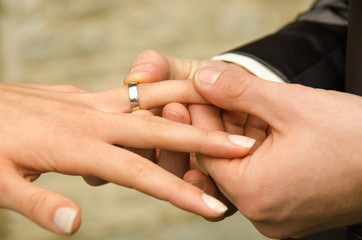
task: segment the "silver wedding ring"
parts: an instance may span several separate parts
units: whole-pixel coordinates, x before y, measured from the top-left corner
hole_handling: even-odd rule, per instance
[[[140,109],[139,102],[138,90],[138,86],[137,83],[130,83],[128,86],[129,97],[131,105],[131,112],[135,111]]]

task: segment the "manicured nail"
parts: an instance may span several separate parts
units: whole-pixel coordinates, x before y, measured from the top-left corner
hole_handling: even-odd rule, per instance
[[[216,68],[210,67],[206,67],[199,70],[196,75],[196,79],[199,84],[209,86],[209,85],[213,85],[219,77],[222,72],[222,71]]]
[[[225,213],[228,209],[222,202],[211,196],[206,194],[203,194],[202,197],[203,200],[207,206],[217,213]]]
[[[252,148],[255,143],[256,140],[255,139],[240,135],[236,135],[230,134],[229,136],[229,140],[234,143],[242,147],[247,148]]]
[[[133,68],[129,71],[129,75],[133,74],[142,73],[148,73],[153,71],[153,69],[151,65],[140,65],[138,66],[137,66]]]
[[[54,223],[57,227],[60,230],[64,233],[69,234],[71,233],[73,225],[73,223],[77,214],[77,211],[71,208],[67,207],[61,207],[55,212],[54,219]]]

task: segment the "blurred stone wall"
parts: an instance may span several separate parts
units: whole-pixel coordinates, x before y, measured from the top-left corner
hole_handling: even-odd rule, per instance
[[[207,59],[224,51],[272,32],[295,18],[297,14],[309,7],[313,0],[182,0],[52,0],[0,0],[1,13],[0,22],[0,81],[51,84],[70,84],[93,91],[99,90],[119,85],[126,74],[133,58],[145,49],[154,49],[170,55],[186,58]],[[83,224],[80,231],[74,236],[66,239],[86,240],[107,239],[148,239],[167,240],[190,239],[231,239],[264,239],[239,213],[221,223],[208,223],[201,218],[174,208],[168,204],[129,190],[109,184],[98,188],[90,188],[78,177],[70,177],[53,174],[45,174],[36,183],[50,189],[63,193],[77,201],[83,209]],[[38,240],[65,239],[47,232],[17,214],[0,210],[0,240],[34,239]]]
[[[217,1],[197,0],[169,1],[151,0],[2,0],[1,36],[2,52],[2,81],[55,84],[60,83],[71,83],[87,89],[94,90],[117,85],[121,82],[133,58],[143,50],[150,48],[181,57],[196,58],[207,58],[272,31],[294,18],[296,13],[310,4],[311,0],[229,0]]]

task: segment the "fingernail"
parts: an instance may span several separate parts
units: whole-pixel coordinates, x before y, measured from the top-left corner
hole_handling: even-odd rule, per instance
[[[137,66],[133,68],[129,71],[129,75],[133,74],[142,73],[148,73],[153,71],[153,69],[151,65],[140,65],[138,66]]]
[[[167,119],[175,122],[184,123],[184,120],[181,115],[173,111],[166,111],[162,114],[164,115],[163,117]]]
[[[225,213],[228,209],[222,202],[211,196],[207,194],[203,194],[202,197],[203,200],[207,206],[217,213]]]
[[[231,134],[228,136],[230,141],[242,147],[247,148],[252,148],[255,143],[256,140],[255,139],[240,135],[235,135]]]
[[[71,233],[73,225],[73,223],[77,214],[77,211],[71,208],[67,207],[61,207],[55,212],[54,219],[54,223],[57,227],[60,230],[64,233],[69,234]]]
[[[213,85],[219,77],[222,72],[222,71],[216,68],[210,67],[206,67],[199,70],[196,75],[196,79],[199,84],[209,86],[209,85]]]

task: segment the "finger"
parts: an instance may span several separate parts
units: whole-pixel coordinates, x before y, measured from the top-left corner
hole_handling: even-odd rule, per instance
[[[220,109],[214,106],[208,105],[204,105],[190,104],[189,109],[193,125],[199,127],[203,129],[212,130],[218,130],[223,131],[225,130],[224,123],[220,115],[221,114]],[[240,145],[245,151],[245,155],[249,153],[255,143],[255,139],[240,135],[236,135],[234,136],[238,136],[238,140]],[[238,129],[238,132],[242,133],[242,130]],[[245,117],[243,114],[239,116]],[[246,121],[242,119],[241,122]],[[214,156],[216,155],[211,155]]]
[[[161,150],[158,162],[158,165],[168,171],[181,178],[183,177],[186,172],[190,169],[190,154],[188,153],[178,152],[165,150]],[[190,124],[190,118],[189,113],[185,106],[181,104],[177,103],[170,103],[164,107],[163,112],[161,116],[171,121],[178,122],[185,124]]]
[[[124,147],[124,149],[128,150],[137,154],[153,162],[157,162],[156,149],[144,149],[136,148]],[[131,113],[134,114],[146,116],[154,116],[152,112],[150,111],[144,110],[141,110]]]
[[[195,89],[191,80],[186,81],[184,80],[172,80],[170,81],[166,81],[149,84],[139,84],[138,87],[139,102],[141,109],[148,109],[166,105],[166,104],[174,102],[183,103],[197,103],[202,104],[207,103],[203,97],[202,98]]]
[[[90,176],[83,176],[84,181],[91,186],[100,186],[108,183],[108,182],[103,180],[96,177]]]
[[[131,66],[131,68],[128,74],[124,80],[124,84],[128,84],[132,82],[143,83],[148,83],[162,81],[167,79],[171,80],[178,79],[184,80],[188,79],[192,79],[193,76],[198,69],[205,66],[212,66],[217,67],[220,69],[237,69],[242,68],[238,65],[221,61],[213,61],[209,60],[201,61],[189,59],[182,59],[162,54],[152,50],[147,50],[136,57]]]
[[[194,81],[194,85],[197,91],[207,100],[213,104],[227,110],[248,113],[259,117],[267,122],[273,122],[273,125],[277,124],[283,119],[289,119],[295,117],[292,113],[296,111],[294,107],[287,102],[292,98],[289,87],[290,89],[291,85],[271,82],[260,79],[244,71],[228,71],[230,70],[221,71],[215,68],[202,68],[195,76]]]
[[[253,150],[254,151],[261,145],[268,135],[268,131],[269,127],[267,123],[261,119],[255,116],[249,115],[247,121],[245,125],[245,136],[247,136],[256,140]]]
[[[199,105],[193,104],[189,106],[189,109],[193,125],[202,128],[202,129],[219,130],[223,131],[224,129],[223,123],[221,119],[220,113],[220,109],[214,106],[208,105]],[[199,157],[203,154],[197,154],[197,159],[199,164],[202,168],[204,171],[209,172],[210,164],[207,157]]]
[[[156,153],[154,149],[144,149],[128,148],[124,148],[135,153],[149,160],[154,162],[156,159]],[[83,178],[87,184],[91,185],[92,186],[98,186],[106,184],[108,182],[93,176],[83,176]],[[140,110],[133,113],[134,114],[138,114],[148,116],[153,116],[153,113],[149,111],[144,110]]]
[[[237,211],[237,209],[219,190],[214,182],[208,175],[201,171],[195,170],[191,170],[187,172],[186,173],[183,179],[187,182],[188,182],[204,191],[208,194],[218,199],[224,203],[228,208],[228,210],[223,216],[216,218],[209,218],[206,220],[213,221],[219,221],[233,214]]]
[[[225,179],[233,178],[232,174],[238,167],[238,161],[233,161],[232,159],[218,158],[208,156],[204,154],[197,154],[197,158],[198,162],[203,169],[217,182],[221,181],[223,184]],[[192,119],[193,125],[203,128],[214,130],[220,130],[224,129],[224,126],[220,116],[220,109],[213,106],[205,105],[190,105],[189,109]],[[244,137],[239,140],[244,141],[245,145],[249,147],[247,153],[251,151],[255,143],[254,139],[248,137]],[[223,191],[223,187],[218,185],[220,189],[227,198],[227,191]]]
[[[162,116],[162,113],[163,107],[158,107],[154,108],[148,110],[154,115],[152,116]]]
[[[196,154],[197,153],[190,153],[190,169],[193,170],[197,170],[203,172],[204,172],[204,168],[203,170],[202,168],[197,161]]]
[[[217,158],[201,154],[197,154],[197,159],[200,165],[205,169],[207,173],[215,182],[220,193],[223,196],[231,202],[231,204],[235,206],[235,186],[241,186],[240,177],[240,172],[245,166],[243,161],[249,157],[245,157],[244,159],[233,159]]]
[[[12,94],[16,94],[20,95],[24,97],[30,97],[39,99],[44,102],[47,101],[54,101],[66,103],[70,103],[75,105],[79,105],[92,107],[93,102],[92,102],[90,97],[92,94],[82,89],[69,85],[56,85],[52,86],[37,84],[31,84],[9,83],[0,83],[0,89],[6,92],[11,92]]]
[[[98,117],[99,120],[93,128],[98,137],[111,144],[136,148],[163,149],[184,152],[197,152],[209,155],[221,157],[236,157],[243,156],[250,151],[250,142],[246,142],[244,136],[234,135],[230,135],[224,132],[218,131],[211,131],[184,124],[177,123],[158,117],[152,117],[133,114],[104,114]],[[110,126],[105,129],[104,126]]]
[[[41,90],[50,92],[54,92],[73,93],[87,93],[88,91],[79,88],[72,85],[62,84],[64,85],[46,85],[42,84],[16,83],[9,83],[3,82],[2,84],[7,86],[7,88],[9,88],[16,89],[26,91],[26,89],[39,90]]]
[[[184,104],[173,102],[175,103],[170,103],[165,106],[162,111],[162,117],[174,122],[177,122],[189,125],[191,122],[191,118],[189,113],[185,105],[182,105]]]
[[[245,135],[245,133],[244,128],[248,118],[248,115],[242,112],[238,112],[232,111],[222,110],[222,111],[221,115],[223,124],[225,131],[231,134],[244,135]]]
[[[16,173],[10,175],[9,170],[2,180],[1,186],[2,192],[2,199],[1,203],[2,207],[16,211],[43,227],[56,233],[63,234],[72,234],[79,228],[81,220],[80,210],[76,203],[61,194],[44,189],[22,178]]]
[[[224,131],[224,128],[223,123],[221,119],[221,110],[215,106],[207,105],[194,104],[190,104],[189,107],[190,114],[193,125],[203,129]]]
[[[168,79],[190,79],[190,75],[193,65],[195,65],[199,62],[190,60],[180,59],[165,55],[152,50],[147,50],[138,55],[133,62],[130,70],[128,74],[124,80],[124,84],[128,84],[132,82],[142,83],[146,83],[162,81]]]
[[[268,125],[266,122],[255,116],[245,114],[241,112],[227,111],[223,110],[222,113],[222,117],[225,131],[231,134],[245,135],[246,136],[255,139],[256,141],[254,145],[253,150],[254,151],[260,146],[265,139],[267,135]]]
[[[166,81],[149,84],[138,84],[137,89],[140,109],[146,109],[146,110],[160,107],[172,102],[189,103],[206,103],[206,102],[195,89],[191,80],[186,81],[182,80],[175,80],[173,81]],[[128,90],[128,86],[120,86],[118,87],[95,93],[88,96],[83,96],[83,99],[87,98],[88,105],[104,112],[131,112],[131,104]]]
[[[166,200],[180,208],[207,217],[216,217],[221,215],[226,209],[222,204],[214,199],[210,201],[210,196],[205,196],[204,192],[170,173],[148,160],[138,155],[124,149],[115,147],[109,144],[101,143],[97,141],[93,142],[92,141],[81,147],[80,145],[78,153],[74,152],[71,158],[76,160],[77,169],[71,166],[63,165],[62,171],[71,174],[91,175],[110,182],[127,187],[132,188],[162,200]]]

